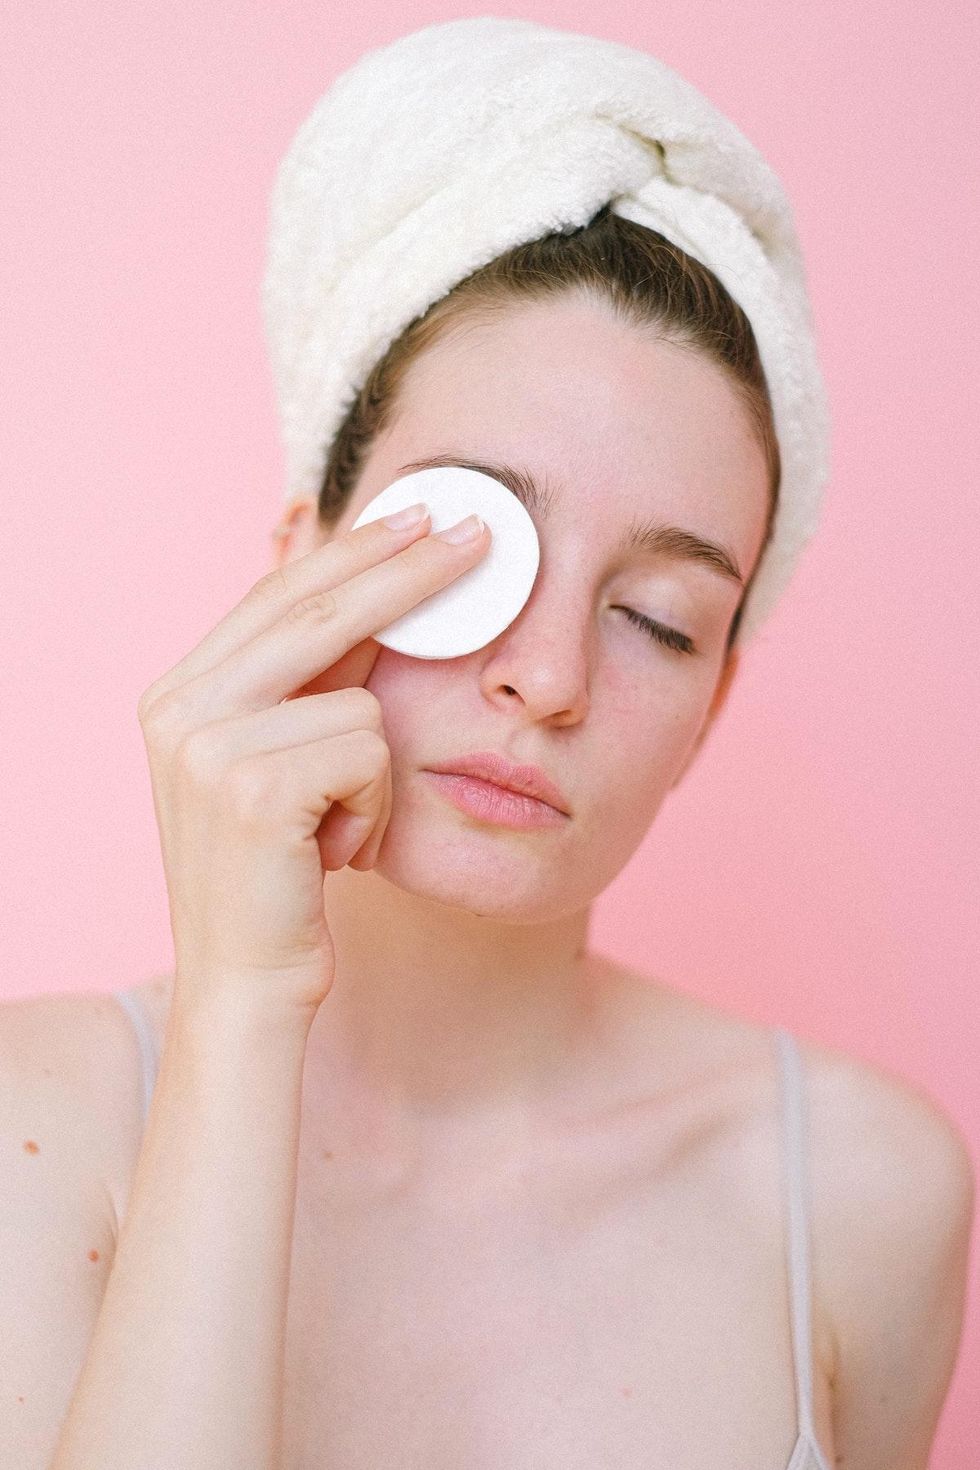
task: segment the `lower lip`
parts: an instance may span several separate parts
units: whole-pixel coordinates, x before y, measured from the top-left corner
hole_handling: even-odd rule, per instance
[[[459,808],[481,819],[516,829],[524,829],[562,825],[567,820],[567,815],[543,801],[502,788],[482,779],[457,773],[425,771],[447,798]]]

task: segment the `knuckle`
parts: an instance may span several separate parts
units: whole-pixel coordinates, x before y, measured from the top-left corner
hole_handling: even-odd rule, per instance
[[[217,739],[208,727],[202,727],[185,734],[180,741],[176,753],[176,759],[180,769],[196,787],[204,788],[213,785],[223,776],[223,765]]]
[[[263,604],[271,603],[276,604],[283,602],[289,596],[289,582],[283,567],[274,567],[257,580],[249,590],[246,600],[250,600]]]
[[[317,626],[335,619],[339,611],[339,602],[332,590],[324,589],[308,596],[292,604],[287,611],[286,617],[288,621],[298,620],[302,622],[311,623]]]
[[[158,738],[172,734],[180,728],[182,719],[182,705],[176,690],[163,688],[158,680],[146,690],[140,698],[137,708],[140,725],[147,736],[152,735]]]
[[[162,681],[158,679],[149,685],[140,695],[137,705],[137,714],[141,723],[146,723],[163,694]]]
[[[238,824],[246,828],[258,826],[261,816],[278,808],[281,796],[279,783],[269,762],[258,758],[238,760],[225,771],[223,779],[223,795],[232,816]]]
[[[353,706],[352,715],[357,725],[380,734],[383,728],[382,708],[377,696],[362,686],[352,686],[347,690],[348,701]]]
[[[366,751],[369,760],[377,767],[379,772],[384,770],[390,763],[391,753],[387,742],[383,735],[372,729],[362,731],[362,744]]]

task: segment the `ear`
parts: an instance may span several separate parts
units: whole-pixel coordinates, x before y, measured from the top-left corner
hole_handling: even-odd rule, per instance
[[[327,539],[318,521],[316,500],[310,497],[303,497],[292,502],[284,513],[279,525],[271,534],[274,546],[273,564],[278,568],[307,554],[323,543]]]
[[[737,647],[733,647],[726,656],[711,702],[701,729],[682,766],[671,783],[671,789],[677,785],[689,768],[702,745],[712,725],[726,702],[739,662],[740,652]]]

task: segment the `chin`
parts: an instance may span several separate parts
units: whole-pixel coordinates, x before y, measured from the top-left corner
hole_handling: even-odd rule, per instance
[[[546,923],[573,914],[591,901],[595,893],[580,893],[572,887],[572,868],[578,866],[580,879],[582,864],[556,863],[554,852],[535,851],[522,834],[501,829],[466,827],[447,831],[445,825],[404,812],[394,808],[373,869],[368,870],[405,892],[483,917],[519,924]]]

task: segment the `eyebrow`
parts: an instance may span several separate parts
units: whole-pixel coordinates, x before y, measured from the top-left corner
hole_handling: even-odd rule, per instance
[[[701,565],[742,586],[744,581],[733,553],[727,548],[691,530],[654,521],[639,523],[634,521],[623,535],[618,548],[619,554],[640,551],[675,560],[687,560]],[[480,461],[452,453],[444,453],[415,460],[400,466],[397,475],[430,468],[462,467],[482,473],[496,479],[512,492],[527,511],[546,517],[555,500],[555,488],[543,486],[525,469],[488,461]]]

